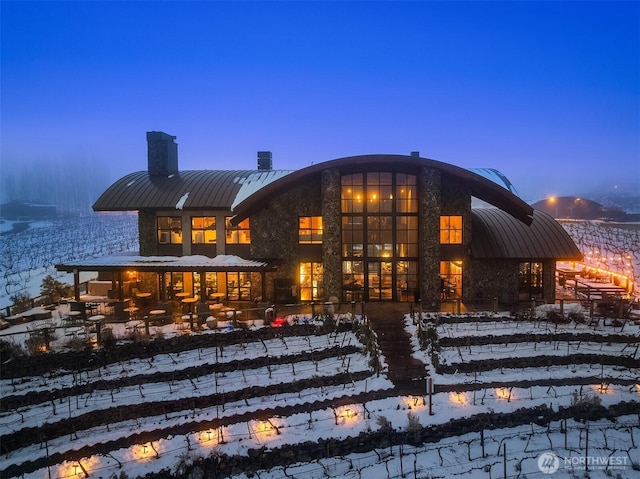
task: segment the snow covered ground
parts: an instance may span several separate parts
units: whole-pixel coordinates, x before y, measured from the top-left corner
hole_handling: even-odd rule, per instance
[[[380,430],[386,421],[399,433],[411,430],[410,412],[419,425],[428,427],[487,412],[507,413],[538,406],[557,409],[570,406],[576,395],[598,397],[603,407],[640,399],[639,370],[584,365],[554,366],[529,370],[521,368],[485,371],[476,376],[469,374],[437,374],[426,351],[419,349],[417,334],[418,322],[407,315],[404,328],[411,334],[415,357],[424,362],[435,386],[459,386],[452,391],[435,392],[430,415],[427,397],[392,396],[363,403],[347,399],[369,391],[390,391],[394,385],[384,375],[371,372],[368,357],[363,351],[317,360],[202,375],[175,381],[146,382],[140,386],[117,386],[76,394],[72,392],[53,402],[46,401],[0,414],[3,434],[124,406],[161,403],[169,398],[184,401],[184,408],[161,414],[151,414],[92,427],[20,448],[2,456],[5,466],[56,455],[68,456],[74,450],[147,432],[156,433],[156,439],[60,463],[19,476],[26,478],[72,478],[117,476],[122,470],[131,478],[152,472],[181,470],[199,459],[216,455],[245,456],[264,446],[266,450],[328,438],[345,439],[363,432]],[[502,477],[506,466],[507,477],[542,477],[541,467],[557,467],[554,477],[581,477],[588,461],[590,477],[640,477],[640,427],[637,414],[611,420],[592,421],[587,435],[584,423],[571,420],[541,426],[530,424],[444,438],[417,446],[382,447],[362,454],[350,454],[258,471],[260,478],[302,477],[306,478],[425,477],[487,478]],[[77,385],[105,383],[142,375],[185,370],[195,365],[215,364],[260,357],[278,357],[348,345],[362,346],[353,332],[326,335],[289,337],[156,355],[147,359],[131,359],[80,372],[66,371],[0,382],[2,397],[14,397],[40,391],[69,391]],[[458,338],[493,335],[499,339],[493,345],[442,348],[440,353],[449,363],[488,358],[587,351],[591,353],[638,356],[619,342],[581,343],[554,341],[510,344],[503,341],[516,333],[545,334],[550,330],[546,323],[516,321],[497,316],[495,321],[478,322],[472,317],[461,323],[439,323],[437,329],[439,337]],[[370,371],[366,378],[333,386],[309,387],[297,392],[263,395],[203,408],[192,407],[190,399],[217,392],[228,392],[338,374],[347,370],[352,373]],[[551,331],[625,335],[631,344],[638,344],[639,326],[631,324],[622,328],[563,324]],[[593,384],[519,387],[508,387],[514,381],[595,376]],[[287,415],[268,413],[284,405],[308,405],[321,400],[335,401],[346,398],[348,402]],[[187,424],[188,434],[157,433]],[[183,334],[172,325],[162,327],[167,336]],[[504,383],[502,387],[468,388],[475,384]],[[610,384],[611,379],[638,381],[630,385]],[[214,421],[229,419],[225,426],[211,427]],[[226,334],[209,330],[198,334]],[[125,329],[114,333],[127,337]],[[237,478],[251,477],[240,473]]]

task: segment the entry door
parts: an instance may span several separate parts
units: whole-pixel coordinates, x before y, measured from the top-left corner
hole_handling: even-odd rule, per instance
[[[367,287],[368,297],[370,301],[391,301],[393,298],[393,267],[392,262],[385,261],[381,262],[375,261],[367,262]]]

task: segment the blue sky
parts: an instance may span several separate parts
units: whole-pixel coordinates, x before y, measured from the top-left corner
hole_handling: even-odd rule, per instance
[[[299,2],[147,2],[143,1],[75,2],[1,1],[1,174],[33,161],[77,161],[85,164],[107,164],[110,182],[127,173],[146,168],[146,131],[159,130],[177,136],[180,169],[254,169],[257,150],[272,150],[275,169],[296,169],[323,161],[356,154],[420,152],[422,156],[465,167],[494,167],[510,178],[525,199],[534,200],[552,194],[577,194],[618,184],[640,188],[640,2],[529,1]]]

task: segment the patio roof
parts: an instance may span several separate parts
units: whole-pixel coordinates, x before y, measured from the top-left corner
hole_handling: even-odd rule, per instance
[[[143,256],[132,254],[124,254],[117,256],[109,256],[69,262],[55,265],[57,270],[66,272],[81,271],[111,271],[120,269],[147,272],[204,270],[208,272],[239,271],[261,271],[274,270],[275,266],[265,261],[248,260],[234,255],[219,255],[213,258],[201,255],[179,256]]]

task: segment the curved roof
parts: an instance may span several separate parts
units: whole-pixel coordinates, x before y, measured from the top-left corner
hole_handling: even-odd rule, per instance
[[[492,168],[470,168],[469,170],[482,176],[492,181],[505,188],[515,195],[519,196],[514,185],[511,182],[503,173],[496,169]]]
[[[263,206],[269,198],[296,185],[310,176],[319,174],[323,170],[334,167],[345,168],[376,166],[385,168],[412,167],[429,167],[439,169],[443,174],[463,183],[470,189],[472,195],[503,210],[515,218],[527,224],[531,224],[533,209],[529,205],[511,192],[498,184],[472,171],[439,161],[414,156],[398,155],[385,155],[380,154],[347,157],[316,164],[291,173],[261,188],[251,195],[233,204],[233,209],[235,214],[234,222],[238,222]]]
[[[113,183],[98,199],[93,206],[94,211],[132,211],[148,209],[189,209],[204,208],[229,210],[240,191],[252,191],[291,172],[288,171],[258,170],[189,170],[166,176],[156,175],[149,175],[147,171],[140,171],[129,174]]]
[[[528,226],[516,220],[504,211],[496,208],[479,208],[472,210],[472,230],[471,253],[472,257],[480,259],[544,259],[567,260],[580,260],[582,255],[569,235],[560,224],[547,214],[538,210],[534,210],[532,223]]]

